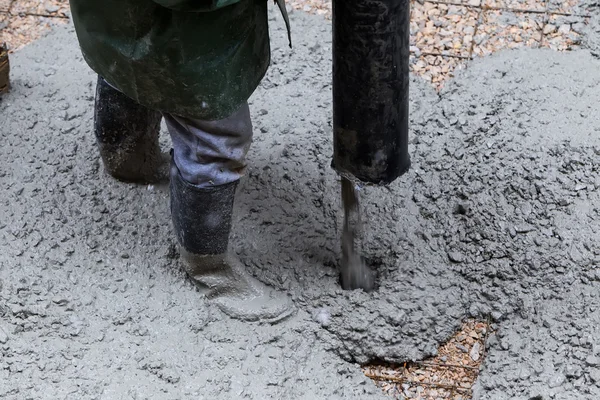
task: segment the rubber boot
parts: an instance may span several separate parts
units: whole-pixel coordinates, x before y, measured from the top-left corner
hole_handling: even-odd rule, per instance
[[[208,298],[212,301],[226,314],[233,318],[249,321],[262,321],[277,322],[291,315],[294,311],[293,305],[287,297],[267,287],[251,276],[237,257],[227,251],[237,181],[229,184],[207,188],[200,188],[183,180],[177,167],[172,162],[170,183],[171,199],[171,211],[175,232],[181,248],[180,252],[186,272],[205,292]]]
[[[0,43],[0,94],[8,91],[10,87],[10,80],[9,78],[10,68],[8,50],[6,43]]]
[[[166,182],[168,178],[168,156],[160,153],[159,138],[161,113],[156,111],[145,108],[109,85],[103,78],[98,77],[95,104],[94,127],[96,139],[105,168],[110,175],[117,179],[128,182],[149,183]]]

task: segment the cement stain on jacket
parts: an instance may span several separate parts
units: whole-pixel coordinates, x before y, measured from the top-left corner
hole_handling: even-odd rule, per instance
[[[108,0],[101,2],[90,0],[72,0],[70,4],[75,27],[84,58],[92,69],[129,97],[146,107],[186,117],[210,120],[225,118],[239,108],[252,94],[266,73],[270,60],[270,48],[266,0],[213,0],[200,2],[188,0]],[[286,24],[289,29],[284,0],[275,0],[283,13]]]

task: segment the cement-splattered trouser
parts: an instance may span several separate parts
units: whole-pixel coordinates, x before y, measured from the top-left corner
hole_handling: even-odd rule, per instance
[[[201,188],[223,185],[239,180],[245,171],[245,158],[252,140],[252,127],[248,104],[244,103],[235,113],[225,119],[213,121],[207,121],[177,116],[165,113],[163,114],[172,139],[173,149],[173,159],[184,180]]]
[[[224,185],[240,180],[245,171],[246,163],[245,158],[251,144],[253,135],[251,119],[248,104],[244,103],[238,110],[225,119],[210,121],[184,117],[162,112],[172,140],[173,152],[173,161],[185,181],[200,188]],[[112,85],[104,81],[116,90]]]

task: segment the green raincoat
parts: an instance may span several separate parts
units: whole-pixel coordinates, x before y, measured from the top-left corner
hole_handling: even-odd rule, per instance
[[[247,100],[263,78],[270,61],[270,50],[267,11],[267,0],[71,0],[70,4],[75,27],[84,58],[91,68],[108,82],[130,97],[146,107],[186,117],[208,120],[221,119],[231,114]],[[276,0],[284,16],[289,31],[289,25],[283,0]]]

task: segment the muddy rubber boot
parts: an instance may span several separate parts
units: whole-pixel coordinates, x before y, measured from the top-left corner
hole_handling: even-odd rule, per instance
[[[277,322],[291,315],[295,311],[291,301],[284,295],[267,287],[251,276],[237,257],[227,252],[234,200],[237,181],[229,184],[207,188],[200,188],[183,180],[177,167],[173,164],[171,168],[170,190],[171,194],[171,211],[175,232],[181,248],[180,252],[186,272],[205,292],[207,297],[213,302],[226,314],[233,318],[249,321],[259,321]]]
[[[159,137],[161,116],[160,112],[148,109],[140,105],[109,85],[103,78],[98,77],[95,103],[94,126],[96,139],[105,168],[110,175],[117,179],[128,182],[145,183],[167,182],[168,178],[168,156],[161,153],[158,139]]]

